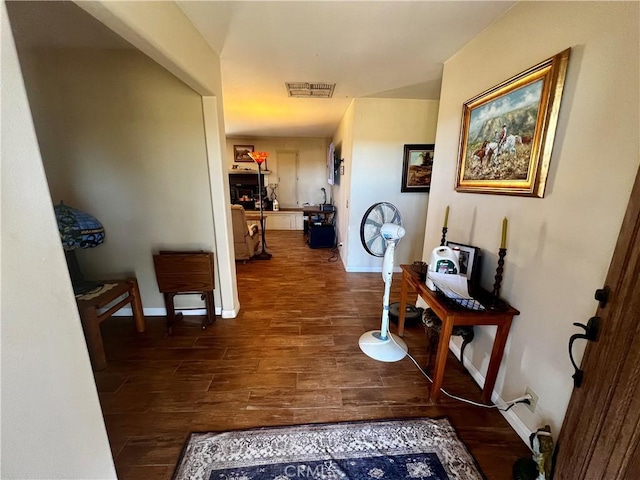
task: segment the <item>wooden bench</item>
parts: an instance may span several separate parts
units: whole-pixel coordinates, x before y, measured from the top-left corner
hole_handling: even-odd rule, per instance
[[[76,298],[78,308],[92,365],[94,370],[101,370],[107,367],[106,357],[100,328],[100,324],[127,304],[131,304],[136,331],[140,333],[144,332],[146,327],[140,295],[137,281],[134,277],[123,280],[114,280],[104,282],[103,290],[92,294],[91,292]],[[103,313],[97,312],[124,295],[128,295]]]

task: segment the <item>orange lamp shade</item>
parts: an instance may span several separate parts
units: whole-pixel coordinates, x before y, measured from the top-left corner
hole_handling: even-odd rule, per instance
[[[260,165],[266,161],[270,153],[266,152],[249,152],[248,154],[256,163]]]

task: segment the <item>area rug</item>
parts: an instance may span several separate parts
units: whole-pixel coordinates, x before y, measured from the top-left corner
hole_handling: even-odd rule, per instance
[[[484,478],[466,447],[461,441],[447,418],[435,419],[420,418],[366,422],[318,424],[211,433],[194,433],[190,435],[173,476],[174,480],[246,480],[333,479],[364,480],[409,479],[440,480],[445,479],[480,480]]]

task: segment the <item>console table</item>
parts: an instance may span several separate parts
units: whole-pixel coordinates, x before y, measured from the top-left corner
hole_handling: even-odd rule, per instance
[[[503,310],[490,310],[478,311],[470,310],[447,301],[430,289],[426,285],[412,269],[410,265],[401,265],[402,273],[401,295],[399,308],[398,335],[403,336],[408,289],[410,285],[429,306],[442,322],[442,326],[437,351],[434,368],[433,379],[430,395],[431,401],[437,402],[439,397],[442,384],[453,326],[458,325],[474,326],[487,325],[498,326],[482,393],[482,401],[486,404],[491,403],[491,396],[495,383],[513,317],[519,315],[519,311],[510,306]]]
[[[127,304],[131,304],[136,331],[140,333],[144,332],[146,327],[138,284],[136,278],[130,278],[125,280],[119,280],[105,281],[105,290],[96,294],[89,293],[76,298],[78,308],[92,365],[94,370],[101,370],[106,368],[107,362],[100,327],[101,323]],[[110,304],[123,295],[128,295],[103,313],[97,311]]]
[[[332,205],[308,205],[303,207],[303,215],[309,217],[308,225],[305,224],[304,233],[307,233],[308,226],[313,223],[310,217],[316,217],[320,218],[320,223],[325,224],[329,224],[333,225],[335,221],[336,208]]]

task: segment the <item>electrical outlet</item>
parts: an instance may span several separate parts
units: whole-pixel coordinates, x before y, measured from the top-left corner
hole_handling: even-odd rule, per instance
[[[525,404],[528,409],[532,412],[534,412],[537,405],[538,399],[538,397],[536,393],[528,386],[526,388],[525,395],[530,395],[530,400],[529,404]]]
[[[343,245],[342,241],[341,243],[340,241],[338,244],[338,247],[342,247]]]

